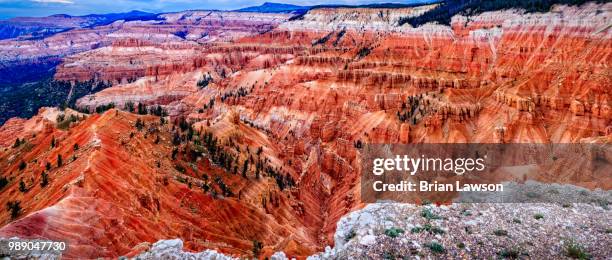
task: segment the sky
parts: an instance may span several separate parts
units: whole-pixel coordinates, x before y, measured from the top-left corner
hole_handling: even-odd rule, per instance
[[[386,1],[382,0],[313,0],[279,0],[275,1],[269,0],[0,0],[0,19],[5,19],[20,16],[32,17],[45,16],[56,14],[83,15],[95,13],[96,14],[119,12],[127,12],[133,10],[137,10],[156,13],[198,9],[209,9],[232,10],[250,6],[260,5],[265,2],[276,2],[300,5],[333,4],[361,4],[387,2],[394,2],[403,3],[419,1],[420,0],[390,0]]]

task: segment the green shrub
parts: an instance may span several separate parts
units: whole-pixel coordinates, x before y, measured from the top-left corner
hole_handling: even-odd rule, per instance
[[[508,234],[508,232],[507,231],[502,229],[497,229],[499,230],[495,230],[493,233],[497,236],[507,236]]]
[[[364,58],[365,57],[369,55],[371,51],[371,49],[366,47],[364,47],[360,49],[359,50],[357,54],[358,59]]]
[[[442,218],[438,215],[432,212],[431,209],[427,208],[426,208],[421,211],[421,216],[429,220],[440,219]]]
[[[520,254],[520,253],[518,250],[514,249],[505,249],[499,252],[498,253],[499,257],[502,258],[516,259],[519,258]]]
[[[424,245],[429,248],[432,252],[437,253],[445,253],[446,251],[444,247],[444,246],[439,243],[435,242],[430,242],[432,243],[428,243]]]
[[[346,242],[350,241],[350,240],[356,236],[356,232],[354,230],[350,230],[349,233],[346,234],[345,239]]]
[[[411,233],[419,233],[423,231],[426,231],[430,233],[431,234],[445,234],[445,231],[439,227],[435,226],[430,225],[432,224],[426,223],[428,224],[423,225],[423,227],[414,227],[411,229]]]
[[[569,240],[565,248],[565,255],[568,257],[576,259],[591,259],[591,255],[587,252],[586,251],[583,246],[572,240]]]
[[[534,215],[534,218],[537,220],[543,219],[544,217],[544,215],[540,213],[538,213]]]
[[[400,228],[393,227],[385,230],[385,235],[389,236],[390,237],[394,238],[405,232],[404,230]]]

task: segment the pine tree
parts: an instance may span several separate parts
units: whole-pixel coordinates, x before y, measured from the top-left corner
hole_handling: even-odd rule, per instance
[[[22,160],[19,165],[19,170],[23,171],[27,166],[27,164]]]
[[[142,130],[143,127],[145,126],[143,121],[139,118],[138,118],[135,124],[135,126],[139,131]]]
[[[139,103],[138,106],[138,114],[142,115],[146,115],[147,113],[147,109],[145,105],[141,103]]]
[[[174,147],[172,151],[171,159],[172,158],[174,160],[176,159],[178,152],[178,148],[176,147]]]
[[[62,157],[59,153],[58,155],[57,158],[57,164],[58,168],[62,166],[63,164]]]
[[[253,240],[253,249],[252,249],[254,257],[258,258],[260,254],[262,249],[263,249],[263,243],[257,240]]]
[[[11,201],[7,202],[7,208],[10,213],[12,219],[16,219],[21,213],[21,210],[20,201],[16,200],[18,201]]]
[[[0,177],[0,191],[5,187],[8,185],[8,179],[5,177]]]
[[[17,138],[13,146],[13,148],[16,148],[20,146],[21,144],[21,140],[18,138]]]
[[[248,162],[248,160],[245,160],[243,166],[242,172],[242,176],[245,178],[247,178]]]
[[[26,185],[24,181],[22,180],[20,180],[19,187],[19,191],[23,192],[21,193],[26,193],[28,190]]]
[[[45,188],[48,184],[48,175],[47,173],[43,171],[41,175],[42,179],[41,177],[41,184],[40,182],[41,187]]]
[[[134,111],[134,103],[130,101],[128,102],[126,102],[124,108],[130,112],[131,113],[135,112]]]

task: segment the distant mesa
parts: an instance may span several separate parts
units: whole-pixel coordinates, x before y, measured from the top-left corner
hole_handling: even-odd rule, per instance
[[[251,12],[272,13],[304,13],[308,11],[312,6],[301,6],[289,4],[277,3],[265,2],[263,5],[257,6],[248,7],[236,10],[240,12]]]
[[[17,17],[5,20],[0,20],[0,40],[14,38],[19,38],[22,40],[35,40],[51,36],[55,34],[77,28],[88,28],[110,24],[119,20],[131,21],[138,20],[158,20],[158,14],[139,11],[134,10],[129,12],[124,13],[92,14],[81,16],[73,16],[66,14],[57,14],[45,17]]]
[[[288,4],[267,2],[259,6],[248,7],[236,10],[234,11],[245,12],[276,13],[286,13],[303,14],[312,9],[321,8],[405,8],[440,2],[439,0],[415,0],[411,1],[407,1],[406,3],[378,3],[359,5],[328,4],[321,5],[307,6],[303,6]]]

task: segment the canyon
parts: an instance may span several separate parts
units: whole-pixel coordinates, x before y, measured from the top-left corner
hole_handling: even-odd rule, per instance
[[[44,238],[67,241],[70,246],[65,258],[134,257],[152,248],[157,240],[179,238],[187,251],[212,250],[235,257],[268,257],[282,250],[288,257],[305,258],[339,242],[336,232],[340,218],[365,206],[360,200],[361,152],[362,144],[399,143],[610,143],[612,139],[611,87],[612,83],[612,3],[588,3],[578,6],[556,5],[547,13],[533,13],[518,9],[454,15],[449,25],[429,23],[416,27],[400,23],[401,18],[421,16],[439,5],[435,4],[406,8],[313,8],[303,15],[212,11],[188,11],[158,15],[154,20],[116,21],[110,24],[61,32],[42,39],[0,40],[1,61],[10,64],[24,60],[58,59],[52,79],[63,82],[101,81],[113,85],[79,98],[72,108],[42,108],[32,118],[11,118],[0,127],[0,168],[6,183],[0,190],[0,205],[12,205],[19,200],[19,210],[0,210],[0,237]],[[605,184],[581,183],[584,187],[610,189]],[[575,183],[577,176],[567,176],[567,183]],[[609,172],[601,180],[612,180]]]

